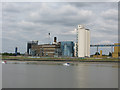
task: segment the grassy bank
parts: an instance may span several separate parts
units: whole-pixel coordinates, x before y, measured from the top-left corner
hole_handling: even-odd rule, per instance
[[[84,62],[82,61],[89,62],[115,62],[120,61],[120,59],[114,58],[80,58],[70,57],[72,58],[66,57],[57,57],[59,58],[53,57],[43,57],[45,58],[41,57],[37,57],[23,56],[2,56],[2,60],[10,60],[23,61],[79,61]]]

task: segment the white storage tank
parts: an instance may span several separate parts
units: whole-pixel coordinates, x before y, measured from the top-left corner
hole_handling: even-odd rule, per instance
[[[90,30],[87,30],[87,56],[90,57]]]
[[[84,56],[85,44],[85,31],[83,26],[82,25],[78,25],[78,57],[84,57],[85,55]]]
[[[78,37],[77,41],[78,45],[78,57],[86,57],[84,56],[89,57],[90,55],[90,32],[87,28],[86,30],[83,25],[78,25],[78,28],[77,31],[78,29],[77,33],[78,31],[77,37]]]

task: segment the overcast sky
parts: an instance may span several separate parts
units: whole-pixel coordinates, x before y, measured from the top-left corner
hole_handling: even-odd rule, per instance
[[[14,48],[17,46],[19,50],[19,51],[23,53],[26,52],[26,47],[27,41],[34,40],[38,40],[40,44],[47,43],[49,42],[48,37],[48,33],[51,33],[51,42],[53,41],[53,37],[56,36],[58,39],[58,41],[74,41],[75,43],[76,37],[76,33],[73,29],[77,28],[78,23],[83,25],[87,28],[90,29],[91,35],[91,44],[112,44],[117,42],[118,40],[118,3],[109,2],[103,3],[98,2],[94,3],[85,3],[81,2],[69,3],[60,3],[62,2],[54,3],[24,3],[26,2],[20,3],[8,3],[4,2],[2,6],[3,11],[2,22],[3,29],[2,30],[2,52],[14,52]]]

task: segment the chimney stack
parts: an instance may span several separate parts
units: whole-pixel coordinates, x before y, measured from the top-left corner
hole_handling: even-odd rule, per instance
[[[57,37],[54,37],[54,41],[56,44],[57,40]]]
[[[54,37],[54,40],[53,44],[57,44],[57,37]]]

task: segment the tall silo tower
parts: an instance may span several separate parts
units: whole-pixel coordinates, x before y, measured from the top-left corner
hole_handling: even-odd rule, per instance
[[[84,56],[89,57],[90,55],[90,33],[89,29],[84,29],[86,28],[82,25],[78,25],[77,34],[77,50],[76,48],[77,52],[78,55],[76,56],[81,57],[86,57]]]

